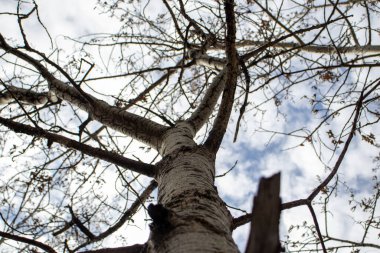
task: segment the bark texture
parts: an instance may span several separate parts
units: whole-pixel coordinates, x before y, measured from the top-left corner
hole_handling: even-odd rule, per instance
[[[179,253],[184,252],[239,252],[232,238],[232,232],[231,228],[232,218],[224,203],[220,198],[214,185],[215,165],[215,156],[205,148],[196,144],[191,137],[190,124],[182,123],[178,127],[169,130],[171,138],[166,138],[163,143],[164,150],[169,151],[163,153],[164,157],[158,165],[158,173],[156,179],[158,183],[158,205],[152,207],[149,213],[152,218],[149,252]],[[174,139],[174,131],[178,137]]]

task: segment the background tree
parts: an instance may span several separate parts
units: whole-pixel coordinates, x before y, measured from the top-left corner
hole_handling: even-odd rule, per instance
[[[374,169],[369,168],[364,149],[371,155],[377,152],[379,76],[377,72],[379,52],[379,4],[375,1],[203,1],[99,1],[95,11],[107,14],[113,19],[114,32],[91,32],[82,37],[66,38],[62,43],[48,33],[49,28],[39,7],[44,1],[5,1],[0,17],[11,29],[2,26],[0,38],[2,103],[0,115],[2,151],[1,196],[1,247],[3,252],[81,252],[101,247],[104,241],[119,242],[114,252],[138,252],[142,249],[151,252],[237,252],[237,247],[232,238],[233,230],[251,221],[253,215],[234,210],[229,199],[223,201],[214,183],[221,176],[227,177],[243,164],[230,160],[231,170],[217,173],[215,165],[224,149],[240,146],[252,148],[254,167],[247,173],[256,180],[263,174],[258,168],[265,154],[275,152],[279,160],[282,148],[298,156],[299,163],[279,164],[272,171],[283,171],[286,166],[298,166],[301,173],[317,168],[318,181],[303,177],[301,183],[308,186],[308,191],[283,197],[282,210],[308,207],[312,223],[293,220],[282,243],[288,252],[337,252],[367,250],[378,250],[380,246],[376,241],[380,227],[378,200],[380,193],[377,162],[380,158],[374,156]],[[329,231],[334,227],[334,203],[342,203],[336,196],[345,198],[360,229],[354,239],[337,237]],[[124,227],[144,220],[144,213],[151,224],[149,242],[126,247],[128,235]],[[297,186],[298,175],[283,173],[282,190]],[[302,157],[305,149],[314,151],[319,163],[309,156]],[[357,186],[346,180],[347,175],[358,175]],[[239,192],[240,181],[229,187]],[[350,145],[360,155],[348,154]],[[352,172],[341,167],[356,164]]]

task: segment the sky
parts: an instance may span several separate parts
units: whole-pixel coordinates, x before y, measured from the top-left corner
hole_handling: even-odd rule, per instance
[[[233,170],[224,177],[217,178],[216,184],[223,199],[228,205],[250,211],[252,206],[252,199],[256,191],[259,178],[281,172],[281,194],[283,202],[304,198],[319,184],[319,178],[324,178],[329,172],[315,155],[312,145],[293,147],[299,145],[299,140],[280,135],[274,135],[258,132],[259,127],[276,131],[287,131],[298,126],[313,126],[318,121],[310,112],[305,113],[305,108],[296,108],[290,103],[282,106],[291,117],[285,118],[279,117],[272,105],[268,105],[265,116],[260,118],[248,113],[244,119],[245,125],[239,133],[238,141],[231,146],[234,130],[234,124],[230,125],[226,137],[217,157],[217,174],[222,174],[237,163]],[[94,0],[37,0],[40,16],[56,45],[69,55],[75,43],[66,38],[78,38],[83,35],[95,33],[116,33],[120,24],[106,14],[100,14],[101,10],[95,4]],[[339,179],[351,187],[359,197],[368,193],[368,183],[374,175],[371,170],[374,166],[372,160],[378,153],[378,149],[356,137],[351,146],[339,172]],[[328,219],[329,234],[334,237],[358,240],[358,235],[357,231],[361,231],[360,225],[353,220],[348,201],[350,193],[342,187],[338,195],[332,197],[329,206],[332,211],[325,218],[321,211],[321,205],[316,205],[315,209],[323,231],[325,226],[323,220]],[[289,235],[302,239],[302,235],[295,229],[289,234],[288,229],[292,225],[312,224],[311,216],[306,207],[299,207],[291,210],[287,210],[282,213],[280,228],[283,238]],[[149,230],[144,212],[139,212],[134,218],[136,225],[121,229],[116,233],[126,233],[128,237],[127,243],[144,243],[147,239]],[[40,50],[49,50],[50,45],[48,37],[35,18],[31,18],[25,25],[28,36],[33,46]],[[5,37],[20,40],[20,36],[15,26],[15,18],[0,16],[0,32]],[[236,230],[233,235],[240,248],[244,249],[248,231],[247,225]],[[15,5],[13,0],[0,0],[0,12],[8,11]],[[113,93],[113,90],[100,90],[110,86],[100,83],[93,87],[102,91]],[[110,246],[115,245],[113,239],[105,239],[104,246]],[[159,4],[155,4],[146,11],[153,11],[158,8],[164,8]],[[370,130],[378,137],[380,133],[379,127],[374,127]],[[233,215],[238,216],[245,213],[231,208]],[[335,155],[329,161],[330,167],[337,160]],[[363,249],[366,253],[376,252],[372,249]],[[299,93],[311,93],[302,88]],[[252,99],[263,99],[262,95],[258,95]],[[233,118],[235,123],[238,115],[234,113]],[[356,217],[364,216],[355,212]],[[338,128],[339,124],[330,126]],[[343,114],[341,122],[346,118]],[[376,238],[372,235],[374,243]],[[378,207],[377,216],[380,211]]]

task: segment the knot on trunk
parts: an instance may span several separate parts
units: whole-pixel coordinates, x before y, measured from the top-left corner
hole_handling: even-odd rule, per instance
[[[149,225],[149,226],[151,230],[151,234],[150,239],[153,244],[154,245],[158,244],[163,241],[166,235],[171,231],[174,226],[171,222],[173,216],[171,211],[165,207],[161,204],[150,204],[147,209],[149,215],[152,219],[153,222]]]

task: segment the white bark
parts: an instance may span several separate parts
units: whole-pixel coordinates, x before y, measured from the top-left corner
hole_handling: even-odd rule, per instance
[[[226,69],[223,69],[213,80],[209,87],[208,87],[206,92],[200,103],[190,117],[186,121],[192,124],[196,132],[198,132],[204,124],[208,121],[223,90],[225,86],[226,80]]]
[[[13,86],[6,85],[2,83],[5,88],[5,90],[1,93],[0,94],[0,104],[7,104],[15,100],[16,100],[22,103],[34,105],[42,105],[50,101],[54,103],[58,101],[58,99],[53,93],[49,92],[44,92],[40,93],[30,90]]]
[[[34,66],[47,81],[49,84],[49,93],[52,99],[57,100],[57,97],[70,103],[89,113],[93,119],[97,120],[105,125],[110,127],[135,139],[147,144],[152,147],[157,149],[160,146],[161,134],[168,128],[148,119],[126,111],[124,109],[112,106],[101,100],[96,98],[91,95],[84,92],[78,87],[73,87],[55,78],[46,67],[41,64],[38,60],[23,52],[16,48],[11,47],[0,33],[0,48],[9,53],[25,61]]]
[[[351,46],[339,46],[335,47],[332,45],[321,45],[309,44],[303,45],[299,43],[291,42],[280,42],[270,46],[271,47],[275,48],[294,49],[301,50],[305,52],[325,54],[331,54],[337,52],[341,53],[362,54],[376,54],[380,53],[380,45],[373,45]],[[244,49],[255,48],[264,46],[271,42],[267,41],[244,40],[242,41],[236,42],[236,47],[240,49]],[[225,44],[217,44],[207,51],[224,50],[225,48]],[[225,58],[216,58],[219,59],[215,62],[225,62]],[[206,54],[201,56],[206,62],[207,56]],[[199,65],[205,65],[207,64],[200,64],[203,62],[200,60]]]
[[[192,148],[196,146],[195,141],[194,143],[193,139],[195,135],[195,130],[191,125],[191,124],[184,122],[180,122],[176,124],[176,126],[166,131],[162,138],[162,144],[159,151],[162,156],[173,153],[176,149],[183,148]]]
[[[124,110],[124,109],[109,105],[107,103],[88,94],[84,96],[76,89],[57,79],[49,80],[50,90],[58,97],[72,104],[89,113],[93,119],[97,120],[105,125],[110,127],[115,130],[130,136],[137,140],[147,144],[154,148],[158,148],[160,145],[160,138],[166,127],[163,126],[150,120]]]
[[[206,55],[201,55],[195,58],[197,63],[195,64],[199,65],[213,69],[217,70],[221,70],[225,65],[225,59],[223,59]]]
[[[164,158],[158,165],[158,173],[156,179],[158,183],[158,203],[162,204],[169,212],[168,223],[161,226],[153,222],[149,248],[150,252],[180,253],[201,252],[238,252],[237,247],[232,238],[231,233],[232,217],[227,209],[225,204],[220,198],[214,185],[215,167],[214,161],[215,157],[207,149],[197,145],[192,139],[193,131],[189,123],[181,122],[177,127],[169,130],[163,142],[162,154]]]

